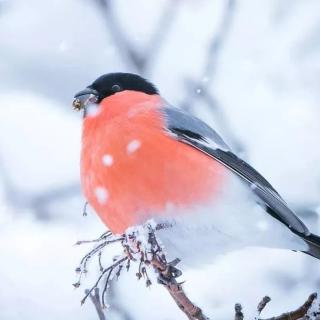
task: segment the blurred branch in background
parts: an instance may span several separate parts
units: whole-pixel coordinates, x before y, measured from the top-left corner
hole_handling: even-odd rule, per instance
[[[98,315],[99,320],[106,320],[106,318],[101,304],[100,297],[99,288],[95,288],[93,292],[94,293],[89,293],[89,290],[87,289],[85,290],[85,294],[89,296],[90,300],[93,304]]]
[[[110,289],[108,295],[109,300],[112,306],[107,312],[113,313],[117,314],[117,317],[123,320],[133,320],[133,319],[123,308],[118,305],[118,301],[115,297],[114,292],[115,283],[116,279],[113,279],[112,282],[114,282],[110,285]],[[86,289],[85,292],[86,295],[89,294],[88,296],[94,307],[97,313],[98,317],[99,320],[106,320],[107,318],[105,314],[105,310],[102,305],[100,299],[100,291],[98,287],[96,287],[92,293],[89,293],[89,289]]]
[[[111,283],[110,288],[108,295],[111,307],[111,311],[115,312],[119,318],[120,317],[123,320],[133,320],[133,319],[129,313],[119,304],[119,300],[116,290],[115,292],[116,286],[117,278],[115,278],[111,281],[114,283]]]
[[[225,6],[220,25],[217,32],[213,34],[211,39],[209,43],[208,51],[206,57],[203,70],[199,79],[187,79],[187,92],[189,93],[186,97],[185,101],[182,105],[186,111],[192,111],[193,107],[193,101],[200,96],[201,98],[204,88],[213,83],[215,72],[217,68],[217,64],[225,42],[226,42],[228,35],[230,31],[236,7],[236,0],[228,0]],[[190,90],[190,84],[194,85],[193,86],[193,90]]]
[[[161,46],[165,42],[165,38],[171,27],[176,13],[178,9],[178,1],[172,0],[168,1],[160,15],[159,21],[154,32],[150,37],[149,44],[146,48],[138,52],[125,33],[123,28],[120,24],[119,20],[114,13],[110,0],[94,0],[104,18],[107,29],[113,40],[113,41],[117,48],[120,55],[122,55],[124,61],[129,67],[133,68],[141,75],[145,75],[151,72],[151,61],[155,64],[155,58]]]
[[[198,100],[203,100],[208,108],[221,126],[227,139],[237,153],[242,153],[245,151],[242,142],[234,135],[222,108],[214,94],[210,88],[210,86],[213,82],[218,66],[219,57],[222,53],[222,50],[230,32],[236,9],[236,0],[228,0],[226,3],[218,31],[214,33],[210,41],[204,67],[200,77],[197,79],[188,79],[185,81],[186,85],[186,96],[182,104],[182,108],[187,111],[194,113],[194,107]]]
[[[3,193],[6,203],[17,212],[23,210],[30,210],[38,219],[42,220],[46,220],[51,218],[48,208],[53,202],[58,201],[62,201],[69,198],[76,196],[80,194],[80,187],[78,182],[65,184],[61,186],[53,187],[45,191],[39,192],[30,192],[20,189],[13,181],[10,177],[3,161],[0,156],[0,176],[2,183]]]

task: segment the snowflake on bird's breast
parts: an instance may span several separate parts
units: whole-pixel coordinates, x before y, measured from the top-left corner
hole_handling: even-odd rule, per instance
[[[105,187],[99,186],[95,188],[94,192],[97,199],[98,203],[102,205],[106,204],[109,196],[108,190]]]
[[[113,156],[109,154],[104,154],[102,158],[102,161],[104,165],[108,167],[112,166],[113,162]]]
[[[127,151],[128,155],[132,154],[139,149],[141,145],[141,141],[137,139],[133,139],[135,140],[130,141],[127,146]]]

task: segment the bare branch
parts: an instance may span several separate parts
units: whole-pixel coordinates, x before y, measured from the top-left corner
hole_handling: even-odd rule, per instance
[[[125,257],[123,258],[122,258],[113,263],[114,264],[110,266],[102,271],[100,275],[95,283],[92,287],[87,293],[81,301],[81,305],[83,305],[88,297],[95,288],[97,288],[98,285],[103,276],[108,272],[108,281],[109,279],[109,273],[111,269],[111,271],[120,264],[124,262],[129,258]]]
[[[183,289],[182,283],[177,281],[177,278],[181,276],[182,272],[176,267],[180,261],[178,258],[168,262],[155,233],[159,229],[170,228],[170,224],[162,224],[154,226],[148,223],[142,226],[144,228],[143,235],[146,230],[148,236],[144,242],[139,237],[141,229],[134,230],[121,236],[114,236],[109,230],[96,239],[87,241],[78,241],[77,244],[90,243],[97,243],[93,249],[81,259],[80,266],[75,270],[80,273],[78,282],[74,284],[76,288],[80,286],[81,279],[81,275],[87,272],[86,267],[87,263],[92,257],[97,255],[101,273],[97,280],[90,290],[86,290],[86,296],[82,299],[81,304],[83,304],[89,296],[91,300],[101,298],[96,296],[100,292],[96,290],[102,279],[105,278],[101,299],[98,303],[93,301],[97,310],[107,308],[106,302],[107,292],[114,277],[118,280],[125,265],[128,272],[130,265],[130,261],[138,263],[138,270],[136,274],[138,281],[143,278],[148,288],[152,283],[147,270],[151,265],[158,274],[158,283],[164,286],[182,312],[186,315],[189,320],[210,320],[199,307],[191,301]],[[253,319],[258,320],[297,320],[306,316],[312,304],[318,296],[314,292],[301,307],[294,311],[282,314],[280,316],[267,319],[260,318],[260,314],[271,300],[268,296],[264,297],[257,306],[257,316]],[[102,250],[108,245],[120,241],[123,248],[122,255],[114,257],[113,264],[104,269],[101,263],[101,258]],[[241,304],[237,303],[235,306],[235,320],[244,320]],[[130,316],[125,312],[123,312],[125,319],[130,319]],[[309,319],[316,320],[314,313]],[[94,290],[95,295],[91,295]],[[122,308],[118,307],[119,311]]]
[[[138,52],[129,40],[112,10],[112,8],[110,0],[95,0],[101,11],[105,16],[105,20],[109,34],[112,38],[114,43],[118,49],[118,51],[122,56],[124,61],[139,72],[141,74],[145,74],[147,70],[147,65],[150,66],[149,61],[151,61],[159,50],[160,46],[163,44],[165,36],[167,35],[171,27],[176,11],[176,1],[170,0],[166,5],[165,9],[164,9],[157,25],[157,29],[152,36],[149,44],[145,50]]]
[[[255,317],[255,319],[264,320],[291,320],[306,319],[310,319],[310,318],[305,318],[311,306],[317,297],[317,293],[312,293],[304,304],[296,310],[291,312],[285,313],[279,316],[273,317],[267,319],[263,319],[259,317],[261,312],[262,312],[267,304],[271,301],[270,297],[266,296],[261,300],[257,307],[258,317]],[[235,320],[243,320],[244,316],[242,312],[242,308],[241,304],[237,303],[236,305],[235,303]],[[311,318],[311,319],[316,319],[315,317]]]
[[[155,268],[155,270],[159,273],[158,282],[163,285],[167,289],[169,293],[180,309],[190,320],[209,320],[209,318],[204,315],[203,311],[190,300],[184,291],[182,287],[182,283],[177,282],[176,278],[182,275],[182,272],[175,267],[180,260],[176,259],[170,263],[167,263],[164,255],[161,254],[161,251],[156,253],[155,252],[159,250],[159,245],[155,235],[154,230],[150,229],[149,238],[149,243],[151,244],[152,248],[156,248],[156,250],[153,255],[152,259],[148,262]]]
[[[106,320],[105,314],[104,314],[100,300],[99,288],[95,288],[94,293],[89,293],[89,290],[87,289],[85,290],[85,294],[88,295],[94,306],[97,312],[99,319],[100,320]]]
[[[266,319],[260,319],[263,320],[297,320],[303,318],[307,313],[312,304],[315,300],[317,297],[317,293],[312,293],[308,298],[306,302],[300,307],[294,311],[282,314],[282,315]]]

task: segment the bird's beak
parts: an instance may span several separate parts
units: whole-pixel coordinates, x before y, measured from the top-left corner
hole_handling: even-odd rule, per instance
[[[81,109],[85,109],[87,105],[93,104],[97,102],[98,100],[98,96],[99,96],[97,91],[91,88],[87,88],[77,93],[74,97],[74,99],[72,105],[75,110],[80,111]]]

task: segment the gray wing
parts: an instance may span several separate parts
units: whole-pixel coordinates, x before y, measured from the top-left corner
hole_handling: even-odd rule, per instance
[[[287,205],[278,193],[266,179],[247,163],[235,155],[219,135],[210,127],[201,120],[186,113],[179,109],[168,106],[164,106],[162,110],[166,124],[166,129],[174,138],[195,148],[215,159],[231,170],[244,180],[265,207],[267,212],[290,228],[293,232],[306,236],[310,234],[309,230]]]

